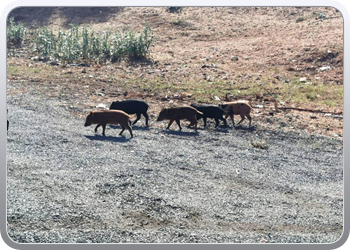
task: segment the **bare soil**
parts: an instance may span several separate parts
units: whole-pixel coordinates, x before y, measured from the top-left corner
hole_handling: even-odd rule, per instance
[[[142,30],[144,23],[150,24],[157,39],[152,47],[149,61],[123,61],[118,63],[97,65],[91,64],[87,67],[63,65],[53,66],[48,63],[33,61],[26,50],[19,51],[15,49],[15,57],[8,57],[8,66],[21,67],[21,72],[8,74],[8,81],[35,81],[38,85],[38,91],[43,91],[50,96],[59,96],[84,95],[87,102],[79,104],[91,108],[102,102],[108,106],[111,101],[119,99],[142,98],[153,106],[152,112],[156,115],[162,106],[181,105],[201,101],[215,103],[225,101],[226,94],[233,99],[248,99],[255,108],[253,116],[256,123],[278,129],[305,130],[313,134],[320,134],[335,137],[343,137],[343,103],[342,96],[333,97],[333,90],[342,91],[343,77],[343,20],[340,13],[334,8],[306,8],[248,7],[182,8],[181,12],[170,13],[167,8],[154,7],[124,8],[16,8],[10,15],[32,29],[43,26],[55,30],[67,28],[70,24],[87,25],[98,33],[107,30],[118,31],[126,27],[135,30]],[[308,84],[314,85],[323,84],[329,89],[304,101],[295,101],[293,94],[286,94],[286,84],[293,90],[296,81],[304,77],[308,80],[304,83],[300,83],[297,88],[307,88]],[[275,110],[274,100],[278,101],[277,106],[307,109],[324,113],[303,112],[295,110]],[[201,83],[200,89],[207,89],[207,94],[199,95],[190,91],[196,91],[195,83]],[[251,87],[258,89],[245,94],[240,94]],[[209,90],[221,88],[217,94]],[[323,67],[329,67],[329,70],[319,70]],[[303,18],[302,22],[297,22],[297,18]],[[256,87],[260,84],[267,87]],[[214,98],[218,94],[219,101]],[[331,101],[329,106],[325,100]]]

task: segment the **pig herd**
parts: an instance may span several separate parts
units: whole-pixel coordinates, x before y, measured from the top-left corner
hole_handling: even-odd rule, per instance
[[[182,128],[180,124],[180,120],[187,120],[191,123],[187,126],[189,127],[193,126],[197,132],[197,120],[203,119],[205,128],[207,124],[207,118],[211,118],[215,120],[215,127],[219,126],[219,122],[222,121],[227,128],[227,123],[226,118],[230,117],[234,126],[234,115],[240,115],[241,119],[238,123],[239,124],[247,117],[249,121],[249,126],[250,128],[252,119],[250,115],[252,108],[247,101],[237,101],[233,102],[228,102],[218,105],[198,105],[193,104],[190,106],[167,108],[162,109],[159,114],[157,121],[169,120],[167,128],[168,130],[175,120],[181,132]],[[111,103],[109,110],[91,111],[86,118],[85,127],[93,124],[97,124],[94,130],[96,134],[98,129],[101,125],[103,130],[102,133],[105,137],[105,129],[107,124],[121,125],[122,130],[119,135],[123,133],[125,129],[128,129],[131,137],[133,137],[132,126],[141,118],[141,114],[146,119],[145,123],[148,127],[149,117],[147,113],[149,106],[147,103],[141,100],[126,100],[122,101],[117,101]],[[136,113],[136,120],[131,123],[131,115]]]

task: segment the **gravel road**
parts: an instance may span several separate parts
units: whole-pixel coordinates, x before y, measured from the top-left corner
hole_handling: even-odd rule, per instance
[[[310,242],[334,242],[341,236],[343,228],[343,141],[336,139],[299,133],[263,130],[258,125],[253,129],[240,128],[234,129],[214,129],[214,124],[210,122],[207,130],[202,130],[202,121],[198,133],[184,127],[181,133],[174,124],[169,131],[165,130],[166,121],[161,128],[151,125],[149,129],[144,128],[144,118],[134,126],[134,138],[130,139],[127,131],[119,137],[120,127],[107,126],[105,137],[93,133],[94,126],[84,127],[84,119],[75,116],[69,111],[84,112],[77,106],[67,105],[65,100],[45,97],[37,93],[29,91],[21,95],[8,96],[8,105],[10,125],[7,143],[7,206],[8,234],[16,242],[56,242],[75,243],[98,242],[171,243],[175,242],[192,243],[209,243]],[[265,144],[268,148],[258,148]]]

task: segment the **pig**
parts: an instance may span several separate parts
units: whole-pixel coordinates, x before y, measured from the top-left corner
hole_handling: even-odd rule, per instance
[[[182,130],[180,123],[180,120],[185,119],[189,120],[190,122],[191,123],[187,126],[189,127],[194,125],[196,132],[197,130],[197,122],[196,115],[198,114],[203,115],[203,113],[192,107],[178,107],[174,108],[167,108],[162,109],[157,120],[157,121],[170,120],[167,128],[168,130],[175,120],[179,127],[180,131]]]
[[[110,110],[121,110],[127,113],[128,114],[135,114],[136,112],[137,117],[135,121],[131,124],[133,125],[141,118],[141,114],[145,117],[146,121],[146,126],[148,126],[148,122],[149,118],[147,112],[149,106],[146,102],[139,100],[126,100],[122,101],[117,101],[113,102],[110,106]]]
[[[117,110],[105,110],[101,111],[91,111],[86,118],[85,127],[93,124],[97,124],[97,125],[94,130],[96,134],[97,132],[98,127],[102,126],[103,130],[102,134],[105,136],[105,130],[107,123],[112,124],[118,125],[119,124],[123,130],[118,134],[121,135],[127,127],[129,131],[132,139],[133,136],[132,129],[129,123],[129,121],[131,117],[123,111]]]
[[[199,105],[191,104],[191,106],[195,108],[199,111],[203,113],[203,115],[197,114],[197,120],[203,118],[204,124],[204,128],[205,128],[207,124],[206,125],[207,118],[214,118],[216,123],[214,127],[218,127],[219,123],[219,120],[222,120],[224,124],[225,127],[227,127],[227,122],[225,118],[223,116],[225,113],[225,111],[221,108],[215,105]]]
[[[233,125],[235,125],[233,116],[236,114],[238,114],[241,116],[241,120],[236,124],[238,125],[247,117],[249,120],[249,126],[250,128],[252,119],[250,115],[252,108],[247,101],[241,100],[243,101],[238,101],[228,102],[221,104],[219,104],[219,107],[223,109],[226,112],[225,117],[226,118],[230,115]]]

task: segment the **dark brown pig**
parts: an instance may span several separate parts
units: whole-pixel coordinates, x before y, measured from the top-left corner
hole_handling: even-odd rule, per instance
[[[132,129],[130,125],[129,121],[131,117],[123,111],[117,110],[105,110],[101,111],[91,111],[87,117],[84,127],[94,124],[98,124],[95,128],[95,133],[97,133],[98,126],[102,126],[103,130],[102,134],[105,136],[105,130],[107,123],[110,124],[120,125],[122,129],[122,131],[118,134],[121,135],[127,127],[128,131],[129,130],[131,137],[133,137]]]
[[[180,123],[180,120],[185,119],[189,120],[190,122],[191,123],[187,126],[189,127],[194,125],[196,132],[197,130],[197,122],[196,115],[198,114],[202,115],[203,113],[192,107],[178,107],[174,108],[166,108],[162,109],[157,120],[157,121],[170,120],[167,128],[168,130],[175,120],[179,127],[180,131],[182,130]]]

